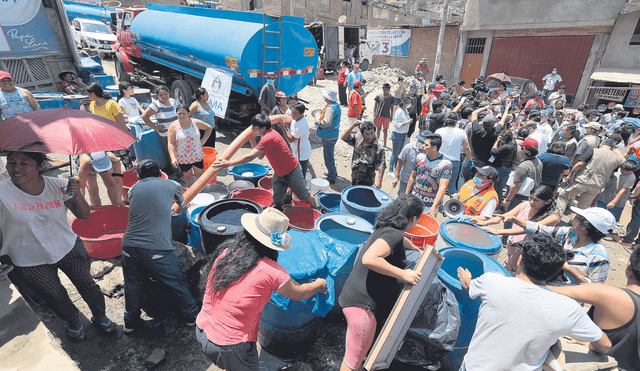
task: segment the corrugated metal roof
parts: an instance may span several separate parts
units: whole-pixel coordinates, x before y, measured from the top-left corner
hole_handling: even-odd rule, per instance
[[[595,80],[611,82],[640,84],[640,70],[636,69],[626,69],[604,68],[597,68],[593,74],[591,75],[590,79]]]

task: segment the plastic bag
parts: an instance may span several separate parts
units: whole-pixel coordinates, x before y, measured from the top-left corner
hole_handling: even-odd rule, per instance
[[[430,288],[408,330],[403,343],[396,356],[399,361],[404,363],[422,367],[431,370],[436,370],[440,367],[440,363],[447,355],[453,351],[453,346],[456,341],[460,325],[460,317],[459,306],[454,294],[436,277]]]

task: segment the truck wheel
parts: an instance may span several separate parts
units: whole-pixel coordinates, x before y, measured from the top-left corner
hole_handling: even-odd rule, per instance
[[[181,104],[189,104],[193,93],[192,89],[188,82],[183,80],[175,80],[172,84],[171,89],[174,100],[175,99]]]
[[[131,76],[126,72],[126,68],[125,67],[124,62],[121,57],[117,56],[113,56],[116,61],[116,74],[119,82],[130,82],[131,78]]]
[[[367,71],[369,66],[369,61],[366,59],[365,59],[361,62],[360,63],[360,70],[363,71]]]

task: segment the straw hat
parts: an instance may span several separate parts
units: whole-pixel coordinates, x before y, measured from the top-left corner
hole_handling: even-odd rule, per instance
[[[261,243],[271,249],[279,251],[285,251],[292,247],[292,240],[289,234],[286,232],[288,228],[289,220],[286,215],[274,208],[266,208],[261,214],[244,214],[241,218],[241,223],[245,230]]]

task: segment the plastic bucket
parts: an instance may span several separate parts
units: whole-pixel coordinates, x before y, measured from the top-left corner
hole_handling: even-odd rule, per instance
[[[135,168],[124,172],[122,179],[123,183],[122,190],[122,196],[124,201],[128,201],[128,193],[131,187],[139,180],[136,169]],[[169,179],[167,174],[161,171],[161,179]]]
[[[200,212],[206,208],[206,206],[199,206],[189,211],[188,215],[190,224],[189,226],[188,241],[188,245],[194,248],[199,250],[204,251],[202,246],[200,226],[198,221]]]
[[[295,193],[292,192],[292,204],[295,206],[311,207],[311,205],[305,200],[300,200]]]
[[[215,202],[202,210],[198,217],[198,224],[200,225],[202,245],[207,254],[211,253],[223,242],[241,232],[244,231],[240,221],[241,215],[248,213],[252,213],[259,214],[263,209],[256,203],[252,201],[243,199],[223,199]]]
[[[442,223],[439,229],[439,233],[434,246],[439,250],[452,246],[470,249],[484,254],[496,260],[502,249],[502,243],[500,237],[486,232],[474,224],[458,222],[452,219]]]
[[[264,189],[270,191],[272,190],[272,176],[268,175],[263,177],[259,180],[257,185],[258,187],[259,188]]]
[[[356,215],[361,217],[373,224],[374,224],[378,213],[393,201],[390,195],[378,189],[367,186],[352,186],[343,190],[341,199],[340,212]]]
[[[216,201],[216,199],[214,195],[207,193],[199,193],[194,197],[190,203],[190,208],[196,208],[202,206],[207,206],[211,204]]]
[[[79,236],[83,242],[87,251],[92,258],[101,259],[107,259],[116,257],[121,255],[122,249],[122,240],[128,224],[129,206],[117,206],[111,205],[91,208],[89,220],[82,220],[74,217],[70,223],[73,232]]]
[[[245,199],[253,201],[260,205],[263,209],[273,204],[273,198],[271,192],[258,188],[252,188],[250,189],[245,189],[237,190],[230,192],[230,199]]]
[[[332,193],[318,192],[318,202],[321,207],[323,213],[339,212],[340,210],[341,194],[337,193]]]
[[[228,174],[233,175],[234,180],[247,180],[251,182],[256,186],[258,185],[258,181],[263,177],[271,170],[270,166],[252,163],[231,167],[228,171]]]
[[[315,221],[323,215],[318,211],[308,207],[294,206],[289,208],[283,212],[289,219],[289,226],[294,229],[299,230],[306,231],[315,230]]]
[[[183,244],[188,244],[188,227],[189,225],[188,210],[184,210],[181,214],[176,214],[172,213],[171,217],[172,239],[179,242]]]
[[[494,272],[505,276],[509,276],[508,272],[498,263],[484,254],[471,249],[451,247],[440,251],[444,259],[443,263],[438,273],[440,279],[454,294],[459,304],[461,319],[460,328],[453,352],[444,359],[442,367],[447,370],[458,370],[468,349],[469,344],[475,330],[479,310],[481,303],[481,298],[470,299],[468,291],[463,288],[457,276],[457,267],[468,268],[474,279],[488,272]]]
[[[231,182],[227,188],[228,188],[228,192],[231,192],[237,190],[255,188],[257,187],[251,182],[246,180],[236,180],[232,182]]]
[[[310,180],[310,191],[312,195],[314,195],[322,191],[328,191],[330,188],[330,182],[325,179],[319,178],[315,178]]]
[[[204,187],[203,188],[200,193],[205,193],[210,194],[214,196],[215,200],[219,200],[228,197],[229,192],[227,188],[224,184],[220,183],[216,183],[218,184],[209,184]]]
[[[203,163],[204,167],[204,170],[206,170],[215,162],[217,155],[217,150],[211,147],[202,147],[202,148],[204,155]],[[210,182],[210,184],[215,184],[216,182],[216,177],[214,177]]]
[[[423,249],[428,245],[434,245],[438,236],[440,224],[430,214],[421,214],[417,225],[409,231],[404,232],[404,235],[413,243],[417,246]]]

